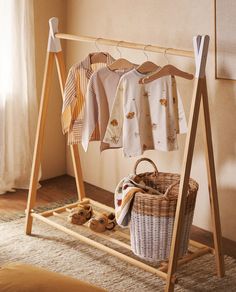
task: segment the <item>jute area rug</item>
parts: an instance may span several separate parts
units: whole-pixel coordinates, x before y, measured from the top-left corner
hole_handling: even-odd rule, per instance
[[[124,291],[146,292],[157,291],[163,291],[165,282],[157,277],[149,273],[125,263],[120,260],[101,251],[84,244],[61,232],[41,222],[35,220],[33,228],[33,236],[28,236],[24,235],[24,219],[19,219],[15,221],[0,223],[0,264],[15,261],[31,264],[87,281],[113,292]],[[222,279],[215,277],[215,265],[213,255],[209,254],[193,261],[180,268],[178,273],[179,283],[175,286],[177,291],[223,291],[227,292],[232,291],[236,291],[236,260],[227,256],[225,257],[226,269],[226,276]],[[87,231],[83,231],[86,236],[90,236]],[[121,249],[117,249],[123,252],[128,253]],[[60,220],[60,217],[54,220]]]

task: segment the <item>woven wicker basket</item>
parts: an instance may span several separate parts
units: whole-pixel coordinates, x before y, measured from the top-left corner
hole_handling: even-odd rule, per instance
[[[148,261],[155,262],[168,259],[170,250],[173,228],[179,188],[180,175],[178,174],[158,172],[157,168],[153,161],[147,158],[142,158],[136,162],[134,169],[135,181],[139,182],[141,180],[145,182],[145,184],[161,192],[164,195],[156,195],[145,193],[137,193],[135,195],[131,212],[131,223],[130,227],[131,235],[131,249],[136,255]],[[183,256],[187,252],[188,246],[190,228],[192,224],[197,191],[198,189],[198,183],[190,178],[184,220],[183,233],[180,244],[179,257]],[[156,172],[150,172],[139,174],[136,173],[137,167],[141,161],[149,161],[153,166]]]

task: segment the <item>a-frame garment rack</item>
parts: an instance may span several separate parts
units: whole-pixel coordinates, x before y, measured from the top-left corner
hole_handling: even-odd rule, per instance
[[[51,85],[54,59],[56,62],[61,90],[62,94],[63,92],[66,79],[66,71],[60,41],[62,39],[85,42],[95,42],[98,38],[80,36],[58,33],[58,18],[53,18],[49,20],[49,36],[46,63],[37,129],[33,161],[30,186],[26,214],[26,234],[31,235],[33,219],[36,218],[94,247],[106,252],[140,268],[152,273],[160,277],[166,281],[166,286],[165,291],[173,291],[177,279],[176,274],[177,266],[186,263],[193,259],[210,252],[215,255],[217,275],[220,277],[224,277],[224,261],[222,252],[221,231],[217,190],[214,161],[212,139],[206,79],[205,72],[209,41],[209,36],[197,36],[193,38],[194,52],[151,45],[146,46],[146,51],[165,53],[168,49],[168,54],[193,58],[195,58],[196,71],[194,81],[192,99],[188,125],[188,130],[184,152],[178,200],[172,240],[169,261],[161,264],[159,268],[154,268],[138,260],[123,254],[114,249],[95,241],[67,228],[63,225],[49,219],[50,216],[62,216],[61,213],[75,206],[79,202],[83,203],[87,202],[106,211],[113,211],[113,209],[100,203],[85,197],[83,179],[78,147],[77,145],[70,145],[75,174],[78,196],[78,202],[52,210],[40,213],[36,213],[33,209],[35,205],[38,180],[43,143],[46,118]],[[190,240],[190,244],[197,248],[196,252],[189,254],[178,260],[178,252],[182,230],[187,191],[191,167],[201,100],[203,109],[203,121],[205,145],[205,153],[208,177],[208,181],[214,240],[214,248],[211,248],[198,242]],[[130,250],[130,246],[122,241],[117,240],[110,235],[104,233],[96,235],[114,244]],[[123,41],[118,46],[142,50],[146,45]],[[112,46],[116,46],[118,41],[107,39],[99,38],[99,43]],[[129,236],[121,231],[116,231],[117,235],[127,239]]]

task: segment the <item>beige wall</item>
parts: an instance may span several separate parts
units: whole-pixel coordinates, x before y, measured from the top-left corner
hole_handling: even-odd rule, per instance
[[[211,115],[215,157],[219,191],[219,196],[223,235],[228,238],[236,240],[236,214],[235,210],[236,202],[236,186],[235,125],[236,83],[231,81],[214,80],[214,18],[213,1],[201,0],[197,1],[181,0],[176,1],[168,0],[164,1],[160,0],[128,0],[113,1],[107,0],[67,0],[67,32],[77,34],[109,38],[120,40],[127,40],[149,44],[158,44],[168,47],[174,47],[186,49],[192,49],[192,36],[199,34],[210,34],[211,40],[207,69]],[[120,150],[114,151],[110,150],[100,154],[98,143],[94,142],[90,146],[87,154],[80,148],[84,179],[86,181],[111,191],[113,191],[119,179],[131,172],[136,158],[124,159]],[[191,176],[199,182],[200,186],[194,220],[194,224],[205,229],[211,230],[211,224],[208,195],[207,178],[205,167],[203,142],[201,129],[198,129],[198,134]],[[145,152],[145,156],[149,157],[157,163],[159,169],[163,171],[180,171],[184,145],[184,137],[179,138],[180,150],[177,152],[167,153],[156,151]],[[79,60],[95,49],[94,45],[85,43],[75,44],[71,42],[67,49],[67,64],[68,68],[75,62]],[[193,82],[178,80],[179,89],[183,97],[186,112],[188,116]],[[180,57],[169,57],[171,63],[185,70],[194,72],[194,61]],[[121,49],[124,57],[138,63],[146,60],[142,52],[128,49]],[[165,64],[165,60],[162,55],[149,53],[150,59],[161,65]],[[114,48],[101,46],[101,49],[109,51],[114,57],[119,56]],[[68,160],[67,170],[69,174],[73,173],[71,162],[68,153]],[[148,167],[142,165],[139,171],[145,171]]]
[[[66,173],[66,160],[65,137],[62,135],[60,123],[61,101],[60,89],[59,87],[55,67],[54,70],[54,75],[51,92],[48,113],[43,154],[42,165],[42,179],[58,176]],[[48,19],[56,15],[60,20],[60,29],[65,31],[66,7],[66,1],[62,0],[34,0],[35,25],[36,47],[36,69],[37,91],[38,100],[40,100],[44,69],[48,36]]]

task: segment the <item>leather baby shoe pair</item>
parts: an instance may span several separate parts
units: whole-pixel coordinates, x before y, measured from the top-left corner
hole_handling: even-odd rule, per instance
[[[74,208],[70,209],[69,214],[67,218],[67,221],[73,224],[79,225],[83,225],[85,223],[92,217],[93,213],[92,207],[90,205],[86,204],[82,205],[78,204],[78,206]]]
[[[87,204],[82,205],[79,204],[77,207],[70,209],[69,214],[67,218],[67,221],[73,224],[80,225],[82,225],[89,221],[89,225],[88,225],[91,230],[97,232],[103,232],[107,230],[113,230],[116,225],[115,215],[114,213],[106,214],[107,213],[98,214],[92,218],[93,214],[93,211],[91,206]]]
[[[107,230],[111,230],[115,227],[117,223],[116,224],[115,214],[113,213],[108,214],[104,213],[100,214],[97,215],[89,220],[89,228],[93,231],[101,233]]]

